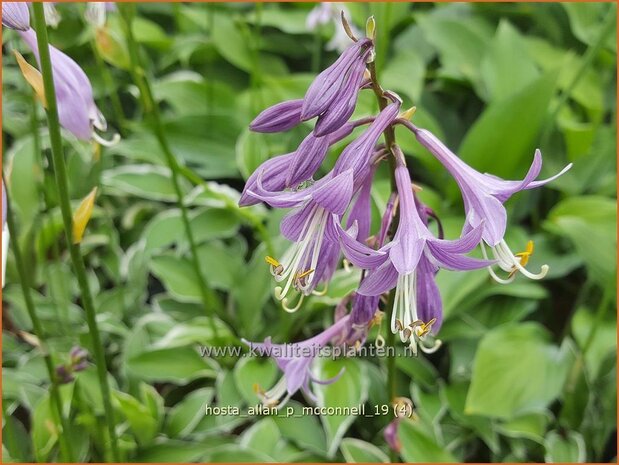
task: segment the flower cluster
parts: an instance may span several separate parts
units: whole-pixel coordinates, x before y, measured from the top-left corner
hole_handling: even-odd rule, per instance
[[[379,321],[382,314],[378,309],[383,295],[394,288],[390,313],[390,328],[416,355],[418,348],[430,354],[441,346],[435,336],[442,324],[442,301],[435,278],[440,269],[464,271],[487,267],[492,277],[500,283],[510,283],[518,272],[531,279],[541,279],[549,269],[545,264],[538,274],[524,268],[534,250],[531,241],[524,252],[514,254],[504,240],[507,218],[504,202],[517,192],[542,186],[564,173],[570,166],[548,179],[537,181],[542,162],[540,150],[536,151],[531,168],[522,181],[508,181],[478,172],[464,162],[431,133],[410,123],[411,110],[401,113],[401,100],[395,93],[383,90],[370,71],[374,57],[373,22],[368,38],[350,38],[354,41],[331,66],[318,75],[302,99],[283,102],[264,110],[249,126],[253,131],[268,133],[286,131],[306,121],[315,120],[313,130],[295,151],[266,160],[247,180],[240,202],[241,206],[263,202],[275,208],[293,208],[282,220],[281,232],[292,244],[280,258],[265,257],[276,283],[275,295],[287,312],[294,312],[301,307],[304,297],[316,292],[320,283],[327,285],[342,258],[363,269],[362,279],[356,292],[337,307],[335,324],[319,336],[297,344],[302,345],[318,338],[323,345],[332,340],[364,342],[369,327]],[[440,221],[431,209],[418,200],[403,153],[393,139],[386,137],[387,146],[379,142],[380,137],[396,124],[406,126],[414,136],[452,175],[462,192],[466,217],[460,238],[444,239]],[[311,395],[308,384],[312,377],[309,370],[313,357],[275,358],[285,377],[270,391],[258,390],[261,398],[270,403],[291,395],[300,388]],[[377,165],[390,157],[395,188],[382,219],[380,230],[371,235],[371,188]],[[381,100],[382,111],[376,116],[351,121],[359,92],[367,87],[373,89]],[[354,129],[367,124],[367,128],[343,150],[332,169],[319,179],[315,177],[331,145],[351,134]],[[484,259],[467,256],[477,245],[481,247]],[[438,222],[438,236],[428,227],[431,220]],[[502,278],[495,270],[496,266],[508,274]],[[293,305],[290,295],[300,295]],[[261,348],[271,346],[270,339]],[[346,314],[349,303],[352,311]]]
[[[300,348],[311,343],[326,344],[331,341],[364,343],[369,326],[381,321],[382,312],[378,310],[383,295],[394,288],[390,313],[390,328],[416,355],[418,348],[430,354],[441,346],[436,336],[442,322],[442,301],[435,278],[440,269],[464,271],[487,267],[492,277],[500,283],[510,283],[518,272],[531,279],[541,279],[549,268],[545,264],[538,274],[524,268],[534,250],[530,241],[524,252],[514,254],[504,240],[507,216],[503,203],[517,192],[542,186],[564,173],[570,166],[548,179],[536,181],[542,166],[541,152],[537,150],[528,173],[522,181],[508,181],[476,171],[447,148],[435,135],[409,122],[413,109],[401,113],[401,100],[395,93],[383,90],[370,71],[374,57],[373,20],[367,38],[357,39],[349,33],[353,42],[331,66],[318,75],[302,99],[282,102],[264,110],[249,126],[253,131],[268,133],[286,131],[306,121],[315,120],[314,128],[294,152],[274,157],[263,163],[248,179],[239,204],[243,206],[263,202],[274,208],[293,208],[282,220],[281,232],[292,244],[280,258],[265,257],[276,283],[275,295],[287,312],[294,312],[301,307],[304,297],[316,292],[320,283],[326,287],[342,258],[364,270],[358,290],[337,306],[335,324],[314,338],[295,344]],[[404,125],[414,136],[454,177],[462,193],[466,217],[461,236],[451,240],[444,238],[440,221],[432,210],[418,199],[403,153],[393,139],[386,138],[387,146],[379,142],[380,137],[396,124]],[[285,377],[270,391],[256,390],[265,403],[273,404],[301,389],[313,399],[308,381],[315,381],[309,369],[315,356],[274,357]],[[371,189],[377,165],[390,156],[395,189],[385,210],[379,231],[371,235]],[[366,88],[372,88],[382,100],[379,115],[351,121],[359,92]],[[315,177],[331,146],[350,135],[356,128],[368,124],[367,128],[344,149],[330,171],[319,179]],[[477,246],[481,247],[484,260],[468,256]],[[431,220],[438,223],[438,236],[428,227]],[[273,346],[269,338],[260,348],[265,352]],[[495,266],[508,274],[500,278]],[[293,293],[299,296],[291,305]]]

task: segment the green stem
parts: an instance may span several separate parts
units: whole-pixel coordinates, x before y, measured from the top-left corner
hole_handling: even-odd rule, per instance
[[[23,259],[18,239],[19,237],[12,209],[8,202],[6,215],[9,232],[13,239],[11,242],[16,265],[19,277],[22,292],[27,311],[32,323],[33,332],[39,342],[39,347],[42,353],[50,382],[50,400],[53,405],[52,414],[58,429],[58,434],[62,456],[66,462],[74,462],[74,457],[73,450],[67,435],[69,428],[67,420],[63,414],[58,382],[50,352],[46,346],[43,328],[36,312],[34,302],[30,290],[29,275]]]
[[[96,318],[96,313],[89,285],[83,258],[78,244],[74,244],[72,228],[72,212],[70,202],[67,173],[64,157],[58,113],[49,48],[47,31],[42,3],[33,2],[34,21],[40,58],[40,62],[47,105],[47,115],[50,137],[53,166],[58,194],[58,199],[62,215],[67,244],[81,293],[81,301],[86,315],[86,319],[92,343],[93,355],[97,370],[111,447],[111,457],[114,462],[120,461],[115,426],[114,415],[107,375],[107,368],[104,350]]]
[[[391,191],[396,192],[397,188],[395,178],[396,159],[392,148],[396,143],[395,132],[392,126],[388,126],[384,132],[386,147],[391,155],[389,158],[391,178],[390,176]],[[383,88],[381,86],[378,79],[375,62],[373,61],[367,65],[370,75],[372,88],[377,99],[379,107],[381,111],[389,105],[389,100],[385,97]],[[396,370],[395,357],[389,357],[387,361],[387,390],[390,402],[393,402],[397,396],[396,385]],[[395,354],[395,334],[388,328],[386,341],[385,342],[387,347],[392,347]],[[386,309],[393,313],[393,306],[395,295],[395,289],[392,289],[389,294]],[[398,455],[396,451],[390,450],[390,462],[398,462]],[[388,235],[393,238],[395,226],[398,223],[397,214]],[[387,320],[391,321],[391,314]]]
[[[603,22],[598,36],[594,44],[588,47],[584,55],[580,65],[572,80],[561,94],[557,102],[546,123],[541,140],[541,146],[546,147],[550,138],[550,133],[554,123],[562,107],[567,101],[576,87],[587,71],[603,46],[607,39],[609,34],[613,31],[616,21],[616,12],[610,4],[610,8]]]
[[[177,204],[180,210],[185,233],[190,249],[192,265],[199,285],[202,303],[210,316],[221,315],[222,306],[217,295],[208,285],[199,263],[197,248],[191,227],[187,208],[184,203],[184,199],[179,180],[182,170],[173,153],[166,138],[158,107],[153,95],[148,81],[145,77],[144,70],[141,65],[138,47],[134,37],[131,25],[135,11],[135,4],[118,4],[123,21],[123,27],[128,46],[131,65],[131,74],[140,92],[144,113],[149,116],[159,144],[164,154],[171,173],[172,184],[177,198]],[[217,326],[212,322],[214,332],[217,339]]]
[[[42,150],[38,124],[38,103],[36,98],[36,94],[32,91],[31,123],[31,129],[33,138],[34,160],[39,162],[39,166],[41,175],[39,186],[40,194],[42,198],[45,209],[41,216],[44,223],[47,216],[48,226],[52,232],[54,223],[51,213],[52,207],[52,202],[45,189],[44,177],[46,157]],[[44,265],[46,279],[50,296],[55,307],[58,320],[60,323],[62,335],[68,336],[70,329],[70,325],[68,313],[69,303],[64,299],[61,300],[51,285],[53,281],[51,270],[47,261]],[[53,261],[59,262],[60,258],[60,254],[57,242],[53,240],[52,251]],[[60,280],[59,283],[61,287],[62,296],[65,296],[66,289],[64,280]]]

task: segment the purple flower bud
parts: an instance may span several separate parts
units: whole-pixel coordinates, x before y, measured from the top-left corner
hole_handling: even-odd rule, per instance
[[[311,178],[320,167],[326,156],[330,146],[349,135],[354,128],[352,124],[345,123],[338,129],[327,136],[321,137],[317,137],[314,133],[310,133],[302,142],[295,152],[295,156],[289,167],[288,174],[286,180],[286,187],[293,187]]]
[[[259,114],[250,124],[250,129],[255,132],[266,133],[282,132],[290,129],[301,123],[300,115],[303,104],[303,99],[298,99],[281,102],[266,109]]]
[[[88,357],[88,351],[85,349],[79,346],[75,346],[70,350],[69,355],[72,363],[76,363],[79,362]]]
[[[286,188],[286,181],[289,168],[295,156],[295,151],[287,154],[277,156],[263,162],[250,176],[247,180],[245,186],[238,203],[240,207],[258,204],[262,201],[249,193],[256,190],[258,178],[261,177],[263,188],[268,191],[274,192],[281,191]]]
[[[58,378],[58,382],[61,384],[66,384],[71,382],[75,379],[74,378],[71,371],[65,366],[64,365],[60,365],[56,367],[56,374]]]
[[[334,167],[334,173],[338,174],[345,170],[352,169],[355,174],[355,178],[357,182],[363,181],[368,174],[371,167],[371,158],[378,140],[381,135],[390,124],[396,119],[399,112],[400,106],[400,102],[394,102],[386,107],[376,118],[364,133],[346,147],[338,159]]]
[[[336,102],[340,101],[350,87],[357,93],[362,80],[367,58],[372,50],[373,44],[371,40],[366,38],[360,40],[345,50],[335,63],[318,75],[305,94],[301,115],[301,120],[306,121],[324,113]]]
[[[343,88],[343,92],[336,98],[328,109],[324,113],[320,115],[314,129],[315,136],[321,136],[329,134],[336,130],[346,123],[352,115],[355,109],[358,95],[365,68],[360,66],[352,70],[349,82]]]
[[[11,29],[22,31],[30,30],[30,20],[28,4],[24,2],[2,2],[2,24]]]

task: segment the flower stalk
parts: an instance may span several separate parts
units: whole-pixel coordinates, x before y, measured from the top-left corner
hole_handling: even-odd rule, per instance
[[[81,292],[81,298],[92,343],[93,354],[99,380],[110,444],[111,459],[115,462],[120,461],[110,390],[107,375],[107,367],[104,350],[96,318],[96,312],[86,273],[86,269],[79,245],[73,243],[72,230],[72,213],[70,202],[67,173],[65,164],[52,70],[47,32],[43,7],[42,3],[33,2],[34,20],[40,57],[42,74],[47,105],[47,115],[50,137],[53,166],[67,245]]]
[[[59,385],[51,355],[46,345],[44,331],[40,320],[36,312],[34,303],[30,290],[29,277],[18,240],[18,233],[12,209],[7,201],[7,209],[6,216],[8,228],[11,236],[15,238],[12,242],[13,253],[19,277],[20,284],[26,308],[31,321],[34,335],[38,341],[38,347],[41,351],[43,356],[45,365],[50,382],[50,399],[52,406],[52,414],[58,430],[58,437],[60,445],[61,455],[66,463],[75,461],[73,449],[71,443],[68,439],[67,433],[69,430],[68,422],[63,413],[62,402],[59,392]],[[7,424],[9,423],[8,417],[6,418]]]
[[[394,127],[390,125],[386,129],[383,134],[385,139],[386,148],[391,156],[389,157],[391,188],[392,193],[396,191],[395,173],[396,163],[395,156],[392,150],[393,145],[396,144]],[[389,101],[384,95],[384,91],[378,80],[375,60],[367,64],[370,75],[370,81],[372,89],[376,97],[379,107],[381,111],[388,105]],[[387,361],[387,384],[386,386],[390,401],[397,397],[396,387],[396,372],[395,357],[389,357]],[[386,346],[395,348],[395,333],[387,329],[387,336],[385,340]],[[391,312],[395,311],[394,307],[395,293],[395,289],[392,289],[389,294],[386,308],[391,309]],[[398,209],[396,209],[396,216],[387,235],[392,238],[394,234],[394,228],[398,221],[397,217],[398,213]],[[391,462],[397,461],[397,454],[391,450]]]

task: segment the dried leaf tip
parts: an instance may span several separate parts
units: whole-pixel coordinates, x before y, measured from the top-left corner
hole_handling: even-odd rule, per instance
[[[37,97],[45,108],[47,105],[44,89],[43,80],[40,71],[28,63],[24,58],[17,50],[13,50],[18,65],[22,74],[26,80],[32,87]]]
[[[97,187],[94,187],[91,191],[82,201],[76,210],[73,216],[73,241],[75,245],[81,243],[86,227],[92,215],[94,207],[94,202],[97,191]]]
[[[341,21],[344,29],[349,38],[355,42],[359,41],[358,40],[355,36],[345,16],[345,14],[343,10],[341,12]]]

